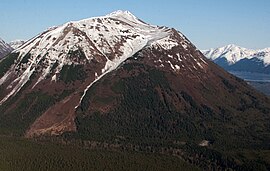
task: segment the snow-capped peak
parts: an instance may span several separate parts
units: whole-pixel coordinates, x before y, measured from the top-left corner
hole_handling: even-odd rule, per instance
[[[107,17],[116,16],[124,16],[122,17],[130,16],[136,18],[130,11],[124,10],[126,11],[120,10],[116,10],[118,11],[115,11],[111,13],[106,15]]]
[[[212,60],[215,60],[219,58],[226,58],[229,64],[233,64],[245,58],[250,59],[255,57],[261,60],[263,60],[265,65],[269,65],[270,63],[270,48],[267,48],[259,50],[248,49],[243,47],[238,46],[234,44],[231,44],[226,46],[217,48],[212,48],[208,50],[202,50],[202,53],[208,58]]]
[[[204,50],[202,51],[204,55],[210,59],[214,60],[218,58],[225,57],[230,64],[233,64],[240,60],[244,58],[249,57],[255,52],[254,50],[250,50],[236,45],[235,44],[231,44],[223,47],[220,47],[215,49],[213,48],[208,50]]]
[[[25,41],[23,40],[14,40],[10,42],[9,45],[14,49],[16,49],[23,45]]]
[[[17,79],[12,82],[10,87],[11,91],[0,103],[1,104],[11,96],[17,93],[29,79],[34,72],[38,72],[39,76],[33,87],[33,88],[40,82],[49,76],[50,76],[52,80],[57,80],[57,77],[61,71],[63,66],[72,64],[81,65],[96,60],[104,65],[104,67],[101,71],[97,71],[98,74],[96,78],[88,87],[85,91],[96,81],[109,72],[115,69],[128,58],[146,46],[159,40],[164,39],[163,44],[168,47],[175,46],[176,43],[172,42],[169,37],[173,32],[172,30],[166,27],[158,27],[147,24],[139,20],[129,12],[125,11],[118,11],[102,17],[95,17],[82,20],[69,22],[57,27],[52,27],[28,41],[13,52],[20,53],[17,62],[13,69],[13,70],[20,71]],[[72,58],[69,58],[69,52],[79,50],[83,53],[86,59],[74,61]],[[0,80],[0,85],[4,83],[12,70],[9,71]],[[26,63],[22,62],[26,55],[30,55],[30,56]],[[53,66],[57,66],[52,70]]]
[[[126,20],[130,22],[141,24],[144,24],[149,25],[145,23],[140,20],[134,15],[129,11],[118,10],[106,15],[105,17],[108,17],[118,19],[123,21],[127,21]]]
[[[0,38],[0,46],[3,48],[10,48],[10,47],[5,41]]]

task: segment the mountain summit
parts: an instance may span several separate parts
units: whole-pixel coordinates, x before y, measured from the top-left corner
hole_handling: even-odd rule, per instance
[[[157,148],[169,145],[171,147],[178,146],[182,144],[207,146],[211,144],[213,149],[225,149],[229,151],[239,147],[249,149],[255,146],[267,148],[270,137],[269,117],[270,109],[270,103],[267,97],[257,92],[242,80],[235,77],[208,60],[183,34],[173,28],[163,27],[147,24],[126,11],[117,11],[102,17],[97,17],[71,22],[46,30],[25,43],[0,62],[0,133],[33,137],[51,136],[66,137],[88,141],[112,141],[116,143],[133,143],[153,145]]]
[[[41,81],[50,75],[51,79],[55,81],[59,78],[59,74],[63,66],[71,64],[84,65],[93,60],[98,62],[100,68],[95,71],[95,81],[116,68],[129,57],[130,57],[143,48],[149,45],[153,42],[157,42],[162,39],[162,45],[166,48],[170,48],[178,44],[176,41],[170,38],[174,34],[174,30],[164,27],[153,26],[142,22],[139,20],[129,12],[125,11],[117,11],[103,17],[86,19],[80,21],[67,23],[58,27],[51,28],[30,40],[16,50],[14,53],[18,53],[18,64],[13,68],[19,71],[16,79],[12,83],[9,94],[0,102],[0,104],[19,91],[27,82],[34,72],[38,72],[38,78],[32,88],[36,86]],[[81,60],[76,60],[69,57],[72,52],[82,53],[85,58]],[[11,74],[7,72],[0,81],[0,84],[6,82],[7,76]],[[185,47],[187,42],[183,41],[182,43]]]

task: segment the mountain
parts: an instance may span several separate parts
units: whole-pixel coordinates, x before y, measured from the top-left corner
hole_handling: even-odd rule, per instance
[[[0,38],[0,58],[4,57],[5,56],[10,53],[13,49],[13,48],[6,43]]]
[[[88,148],[98,147],[103,144],[105,148],[116,148],[140,151],[155,152],[180,156],[184,160],[197,165],[207,170],[225,168],[237,169],[247,167],[246,164],[252,164],[252,167],[270,167],[266,157],[259,162],[247,157],[257,150],[257,155],[268,156],[259,152],[269,149],[270,131],[270,102],[268,98],[255,90],[244,81],[230,74],[209,60],[180,32],[172,28],[150,25],[137,18],[128,11],[117,11],[105,16],[71,22],[46,30],[25,43],[0,62],[0,134],[5,135],[21,136],[40,139],[49,138],[58,142],[80,144]]]
[[[225,69],[231,71],[239,71],[252,72],[265,73],[269,74],[270,72],[270,48],[267,48],[259,50],[252,50],[231,44],[226,46],[214,49],[204,50],[202,52],[206,57],[212,60],[219,65]]]
[[[13,41],[12,41],[8,44],[14,49],[16,49],[24,44],[26,42],[23,40],[15,40]]]

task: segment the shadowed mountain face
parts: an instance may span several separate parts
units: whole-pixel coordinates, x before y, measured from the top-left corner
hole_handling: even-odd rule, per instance
[[[10,45],[6,43],[0,38],[0,60],[2,58],[11,52],[13,49]]]
[[[143,22],[128,12],[119,11],[103,17],[95,18],[70,23],[47,30],[24,44],[0,63],[0,133],[33,137],[61,135],[76,139],[102,141],[119,141],[127,143],[137,143],[160,144],[174,146],[176,142],[198,144],[203,141],[211,143],[211,148],[227,151],[241,148],[252,149],[268,149],[270,137],[270,102],[268,98],[255,90],[242,80],[233,76],[205,58],[186,37],[174,29],[149,25]]]

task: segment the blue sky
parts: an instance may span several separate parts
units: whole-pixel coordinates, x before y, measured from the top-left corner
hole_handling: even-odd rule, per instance
[[[50,26],[60,25],[71,20],[78,20],[95,16],[102,16],[118,9],[131,11],[137,17],[151,24],[162,25],[173,27],[185,34],[199,49],[206,49],[212,47],[217,47],[232,43],[249,48],[261,48],[270,47],[270,0],[94,0],[4,0],[0,0],[0,37],[8,42],[15,39],[28,39],[43,31]]]

